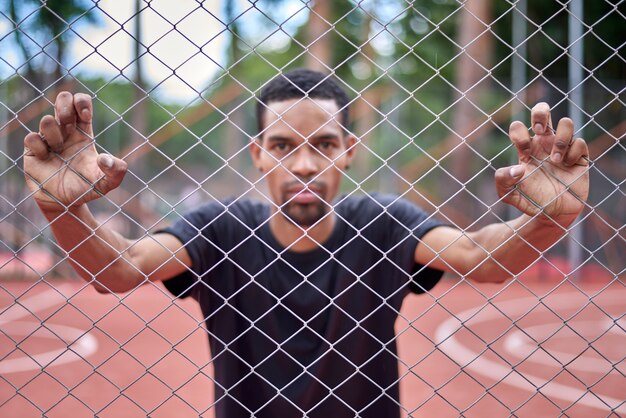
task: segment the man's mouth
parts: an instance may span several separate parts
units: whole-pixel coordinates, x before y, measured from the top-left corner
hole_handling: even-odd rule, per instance
[[[288,195],[289,201],[294,203],[301,204],[311,204],[316,202],[319,200],[318,195],[320,193],[315,193],[308,189],[301,189],[303,190],[289,192]]]
[[[299,204],[305,205],[319,202],[321,198],[322,194],[321,188],[317,187],[304,187],[300,185],[295,187],[291,187],[286,190],[286,195],[287,201],[294,203]]]

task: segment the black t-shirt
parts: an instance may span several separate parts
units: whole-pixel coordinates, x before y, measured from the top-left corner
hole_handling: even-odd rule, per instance
[[[394,197],[375,194],[341,199],[335,206],[337,221],[330,238],[317,249],[304,253],[297,253],[281,247],[269,229],[269,206],[257,202],[241,200],[209,204],[189,213],[165,231],[179,237],[192,259],[192,269],[164,283],[174,295],[182,297],[192,296],[199,302],[205,319],[215,372],[216,410],[217,417],[355,417],[399,417],[398,369],[394,325],[404,297],[411,291],[419,293],[432,289],[443,273],[414,263],[414,252],[420,238],[431,229],[441,224],[412,204]]]

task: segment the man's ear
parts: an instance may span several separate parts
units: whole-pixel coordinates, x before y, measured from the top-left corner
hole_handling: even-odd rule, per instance
[[[344,155],[346,168],[350,166],[356,152],[357,145],[359,141],[354,135],[349,134],[345,137],[346,151]]]
[[[262,167],[260,161],[261,154],[262,150],[262,139],[258,136],[251,140],[248,146],[252,161],[255,167],[260,171],[262,171]]]

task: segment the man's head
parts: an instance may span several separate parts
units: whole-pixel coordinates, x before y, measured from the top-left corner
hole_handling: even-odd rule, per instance
[[[263,130],[266,126],[264,123],[264,116],[268,109],[268,105],[272,102],[279,102],[307,97],[311,99],[315,99],[330,100],[335,102],[340,113],[339,117],[339,121],[342,126],[347,129],[349,121],[349,99],[346,93],[331,76],[319,72],[300,68],[283,74],[279,74],[268,83],[261,91],[256,104],[256,116],[259,135],[262,136]]]
[[[259,134],[250,148],[255,166],[264,174],[273,200],[280,208],[280,212],[293,222],[303,227],[309,227],[319,221],[331,208],[330,204],[338,191],[342,175],[352,158],[356,140],[346,129],[348,121],[348,96],[335,81],[322,73],[303,69],[299,69],[278,76],[268,83],[258,97],[257,113]]]

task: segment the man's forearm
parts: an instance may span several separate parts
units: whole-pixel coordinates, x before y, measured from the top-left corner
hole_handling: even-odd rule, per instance
[[[48,211],[44,213],[49,222],[53,233],[60,247],[67,252],[69,260],[73,267],[83,279],[92,284],[100,292],[122,292],[130,289],[141,283],[146,278],[132,262],[129,252],[132,242],[114,231],[98,224],[86,205],[82,205],[59,213]]]
[[[558,241],[567,231],[566,227],[541,217],[532,218],[526,215],[522,215],[516,219],[506,223],[491,224],[477,231],[466,234],[467,238],[472,241],[474,248],[473,266],[468,274],[469,278],[479,281],[503,281],[522,272]]]

